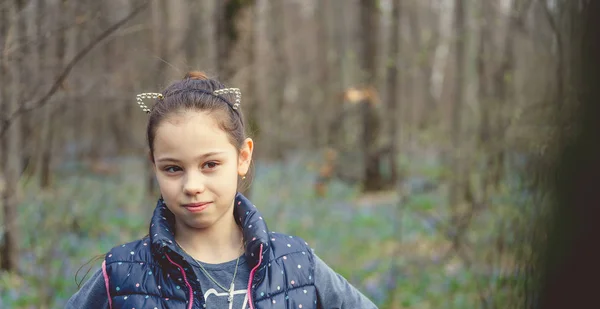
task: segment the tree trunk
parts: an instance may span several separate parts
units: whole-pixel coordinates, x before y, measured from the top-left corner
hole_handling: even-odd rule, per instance
[[[387,69],[387,83],[386,87],[388,92],[387,99],[387,120],[388,124],[390,149],[389,154],[390,178],[390,182],[394,187],[398,187],[399,177],[397,169],[398,137],[399,124],[397,123],[399,102],[400,98],[398,89],[398,68],[400,60],[400,23],[402,4],[402,0],[392,0],[391,17],[389,39]],[[392,284],[388,286],[388,296],[385,303],[386,307],[392,308],[397,306],[399,290],[397,287],[398,266],[394,261],[389,271],[390,278],[393,278]],[[399,227],[402,220],[400,213],[401,209],[397,208],[394,218],[395,222],[395,232],[402,231]],[[395,233],[396,237],[400,235]]]
[[[268,3],[269,11],[269,26],[267,31],[269,36],[269,45],[273,56],[271,70],[270,90],[268,96],[272,104],[268,111],[271,125],[270,127],[273,137],[270,141],[270,152],[275,160],[282,160],[284,156],[284,151],[285,145],[283,131],[281,128],[285,125],[282,119],[286,114],[286,102],[284,94],[285,88],[287,84],[287,71],[289,67],[286,62],[284,45],[285,37],[285,12],[284,8],[285,4],[282,0]]]
[[[342,1],[337,0],[331,2],[332,8],[331,18],[334,22],[332,25],[332,32],[338,35],[332,35],[332,48],[335,55],[333,61],[330,75],[332,75],[331,80],[336,80],[336,85],[332,85],[331,95],[332,96],[330,104],[334,105],[328,118],[327,133],[325,142],[330,148],[339,149],[342,147],[340,144],[343,120],[343,101],[339,99],[340,95],[349,84],[349,74],[347,74],[347,66],[344,65],[346,52],[350,49],[347,43],[348,30],[346,32],[346,25],[348,6]]]
[[[163,44],[164,40],[167,36],[164,30],[167,24],[167,13],[166,15],[167,5],[166,0],[158,0],[152,2],[151,12],[152,12],[152,26],[153,31],[151,36],[152,42],[152,48],[154,53],[158,55],[160,59],[166,59],[168,53],[166,44]],[[147,185],[146,193],[151,196],[156,193],[157,187],[154,172],[151,164],[148,164],[146,171],[146,187]],[[165,72],[167,64],[163,61],[156,61],[156,72]],[[165,81],[161,74],[160,77],[155,82],[159,84]],[[163,78],[163,80],[159,79]]]
[[[250,5],[255,1],[231,0],[227,0],[223,1],[216,1],[216,14],[215,14],[217,49],[217,61],[216,63],[220,81],[227,83],[231,82],[231,79],[235,71],[230,61],[231,53],[237,42],[239,37],[239,32],[237,28],[237,18],[243,10],[245,6]]]
[[[451,175],[452,175],[449,196],[449,203],[453,215],[461,200],[460,194],[463,183],[462,167],[463,161],[461,154],[461,141],[462,135],[461,118],[462,106],[464,102],[465,66],[465,43],[467,34],[465,24],[465,13],[464,0],[455,0],[454,16],[455,30],[455,71],[454,92],[451,121],[451,134],[452,146]]]
[[[193,68],[197,68],[197,56],[200,52],[206,54],[206,51],[203,51],[204,47],[198,47],[196,43],[204,39],[202,31],[205,20],[202,18],[205,10],[210,6],[205,3],[201,3],[196,1],[188,1],[187,5],[188,7],[187,14],[188,24],[188,28],[183,30],[185,33],[185,45],[184,43],[185,58],[188,64]]]
[[[217,51],[217,56],[216,65],[219,78],[222,82],[226,82],[231,76],[228,63],[231,49],[232,38],[234,34],[234,26],[231,19],[227,14],[227,8],[230,2],[236,2],[234,1],[221,1],[217,0],[216,3],[214,18],[215,16],[215,27],[216,31],[215,35]]]
[[[564,98],[565,68],[564,61],[565,63],[564,43],[563,34],[564,30],[559,28],[560,26],[552,11],[550,1],[545,0],[538,2],[542,9],[547,19],[547,21],[550,27],[555,40],[554,45],[556,48],[556,57],[557,61],[556,68],[556,95],[558,99],[556,101],[560,107],[563,103]],[[560,12],[563,11],[564,4],[560,2],[555,2],[554,6],[554,11]],[[517,14],[520,12],[513,12],[513,14]],[[514,21],[514,15],[512,19]]]
[[[19,193],[19,181],[21,174],[21,153],[22,148],[21,131],[22,127],[20,117],[16,117],[13,122],[9,127],[6,136],[7,140],[5,154],[4,170],[5,174],[5,186],[2,198],[4,207],[3,212],[4,235],[0,250],[1,260],[0,269],[8,271],[18,271],[19,250],[18,243],[19,237],[17,221],[17,208]],[[10,75],[10,82],[11,88],[9,89],[8,114],[12,114],[19,107],[21,98],[21,78],[20,65],[22,61],[21,54],[18,50],[9,55],[7,61],[8,70]],[[21,35],[21,31],[18,19],[21,17],[21,10],[24,3],[22,1],[16,0],[13,6],[9,5],[8,13],[9,29],[10,34],[5,37],[13,38],[6,43],[14,46]]]
[[[168,25],[168,36],[164,39],[168,49],[167,57],[167,61],[180,70],[187,71],[185,68],[186,63],[185,54],[186,43],[185,41],[187,34],[189,14],[184,14],[190,10],[189,5],[187,0],[168,0],[166,25]],[[178,71],[175,78],[179,79],[183,77],[184,72]],[[172,74],[167,74],[167,76],[172,76]]]
[[[400,59],[399,51],[400,49],[400,34],[401,0],[393,0],[392,4],[391,25],[388,56],[389,61],[387,67],[387,81],[388,101],[387,108],[389,131],[389,135],[390,151],[389,155],[390,177],[390,183],[395,184],[398,180],[398,175],[396,158],[398,151],[398,134],[399,125],[397,125],[399,100],[398,89],[398,67]]]
[[[28,60],[26,64],[29,77],[29,84],[39,91],[33,91],[30,97],[37,96],[45,86],[42,65],[42,52],[44,49],[44,38],[42,34],[42,29],[45,29],[42,24],[44,12],[44,1],[37,0],[33,0],[33,3],[28,10],[28,14],[25,16],[27,32],[27,36],[31,38],[35,38],[36,44],[31,44],[27,53]],[[27,177],[34,176],[39,176],[39,143],[33,142],[29,142],[27,147],[31,153],[28,158],[23,161]],[[39,125],[35,124],[24,138],[24,141],[39,141],[41,132]],[[26,115],[29,119],[35,123],[39,123],[40,118],[39,113],[34,112],[30,115]]]
[[[533,278],[527,278],[538,289],[530,289],[530,298],[535,305],[520,307],[549,309],[560,308],[585,308],[597,302],[597,280],[600,275],[599,251],[592,248],[600,231],[596,220],[600,216],[599,197],[597,190],[597,181],[600,174],[600,150],[598,143],[600,108],[600,89],[597,84],[600,79],[600,62],[598,56],[600,52],[600,19],[597,18],[600,7],[600,1],[553,1],[561,4],[561,21],[571,26],[559,29],[570,42],[564,42],[566,51],[574,56],[566,58],[566,64],[571,74],[564,76],[569,91],[574,97],[567,107],[556,98],[557,104],[563,104],[560,119],[578,128],[576,136],[563,132],[554,133],[565,139],[561,134],[570,135],[567,140],[561,140],[559,156],[548,176],[552,190],[552,197],[551,209],[544,207],[546,211],[551,211],[551,222],[545,222],[539,234],[544,236],[536,240],[537,250],[540,263],[535,264],[535,271]],[[576,114],[576,119],[570,118]]]
[[[257,89],[256,82],[257,75],[256,64],[256,52],[255,47],[258,29],[258,25],[256,21],[257,17],[257,6],[253,0],[250,5],[244,9],[245,22],[249,29],[245,31],[245,44],[244,48],[245,52],[243,55],[245,62],[249,69],[245,76],[246,78],[245,83],[246,89],[244,95],[245,99],[242,103],[242,110],[245,116],[245,125],[247,133],[256,141],[259,137],[255,135],[258,131],[258,124],[257,105],[258,101],[256,98]],[[254,173],[254,164],[246,177],[247,180],[240,191],[246,197],[251,198],[252,193],[251,186],[247,184],[253,179]]]
[[[52,152],[55,127],[52,125],[54,120],[54,110],[57,108],[53,102],[50,102],[42,108],[43,112],[41,138],[40,144],[41,148],[39,160],[40,174],[40,187],[47,190],[51,185],[51,172]],[[45,66],[47,71],[45,71],[48,75],[52,76],[61,70],[64,62],[65,46],[65,35],[64,31],[58,31],[55,38],[51,38],[47,46],[45,59],[47,61]],[[45,19],[53,22],[52,26],[62,30],[64,23],[64,3],[61,2],[56,4],[49,6],[46,12],[41,13],[46,16]],[[52,101],[57,100],[55,97]]]
[[[408,22],[408,34],[411,43],[406,53],[410,57],[410,61],[407,61],[404,68],[406,81],[405,79],[406,86],[404,88],[407,93],[408,97],[406,101],[404,115],[404,123],[406,127],[408,149],[412,151],[412,145],[414,145],[414,138],[420,122],[419,115],[422,103],[422,94],[419,88],[420,86],[419,74],[420,66],[420,59],[423,47],[423,40],[421,36],[423,30],[421,27],[422,21],[420,21],[420,3],[413,2],[410,7],[410,12],[405,15]]]
[[[488,119],[491,124],[491,134],[494,142],[490,141],[490,150],[488,154],[487,167],[489,174],[487,184],[492,186],[492,188],[497,188],[504,175],[504,163],[506,135],[510,121],[508,115],[513,103],[514,75],[515,58],[514,49],[514,40],[517,33],[517,28],[527,10],[527,6],[523,6],[524,1],[517,1],[512,4],[506,32],[503,40],[504,44],[498,68],[493,74],[492,79],[492,91],[493,113]],[[561,84],[560,79],[557,83]]]
[[[316,29],[315,44],[317,47],[316,58],[319,60],[317,77],[318,83],[321,89],[320,99],[314,100],[312,106],[309,110],[311,114],[308,116],[311,120],[311,131],[310,136],[314,139],[312,144],[318,148],[324,145],[333,146],[327,142],[331,133],[328,129],[328,124],[339,118],[340,111],[334,95],[336,83],[332,77],[333,69],[331,62],[332,47],[331,44],[331,25],[333,17],[331,11],[332,5],[332,1],[319,1],[316,10]],[[339,54],[333,57],[339,57]],[[308,87],[314,87],[313,84]]]
[[[426,50],[426,59],[420,62],[419,71],[419,76],[423,87],[424,103],[423,101],[424,110],[420,120],[419,129],[428,129],[433,124],[434,124],[439,114],[437,101],[433,93],[433,75],[435,56],[435,51],[437,44],[439,44],[441,36],[440,29],[440,21],[441,16],[434,9],[430,7],[426,15],[431,35],[426,39],[419,39],[421,47]],[[418,24],[416,20],[414,24]]]
[[[10,80],[8,77],[9,72],[6,69],[5,63],[7,62],[5,53],[0,53],[0,115],[8,115],[10,111],[8,103],[10,99],[7,94]],[[4,200],[6,189],[6,173],[8,150],[8,140],[7,135],[0,136],[0,208],[4,213],[6,208],[5,199]],[[5,44],[9,43],[6,39],[10,26],[9,21],[10,11],[8,6],[0,6],[0,39],[0,50],[6,50]],[[0,269],[2,269],[6,259],[4,255],[3,251],[0,251]],[[4,241],[0,241],[0,250],[4,250],[5,246]],[[6,221],[2,215],[2,224],[5,224]],[[0,230],[4,238],[4,230]]]
[[[8,73],[4,64],[6,61],[6,57],[5,53],[0,53],[0,115],[8,115],[9,112],[7,103],[9,99],[7,94],[9,81],[8,77]],[[5,50],[6,39],[9,27],[8,19],[9,13],[8,6],[0,6],[0,39],[0,50]],[[3,196],[5,179],[4,178],[4,167],[7,145],[7,138],[0,136],[0,209],[4,209],[2,202],[3,201],[1,197]]]
[[[490,120],[494,104],[490,99],[489,72],[489,55],[493,53],[493,42],[491,42],[492,36],[492,23],[495,19],[490,2],[482,2],[482,21],[481,23],[479,47],[477,58],[477,67],[479,78],[478,93],[480,125],[479,123],[477,149],[481,154],[487,165],[487,158],[490,153],[490,145],[493,139]],[[482,172],[481,187],[483,193],[482,198],[483,201],[487,201],[489,180],[491,174],[487,169]]]
[[[86,138],[86,124],[90,122],[88,110],[83,104],[74,104],[72,107],[73,111],[73,118],[72,123],[74,130],[74,140],[81,145],[77,149],[77,159],[80,161],[84,160],[88,152],[86,149],[87,145],[84,141]],[[91,36],[89,33],[89,23],[82,19],[77,18],[75,22],[78,25],[77,30],[74,35],[75,50],[79,50],[81,47],[86,45],[86,38]],[[78,79],[74,79],[72,84],[75,89],[77,89],[75,100],[79,103],[85,96],[83,88],[85,84],[85,81]],[[81,12],[85,10],[87,3],[86,1],[77,1],[76,8],[77,16],[80,16]],[[88,62],[81,65],[83,71],[91,71],[92,62]]]
[[[361,102],[362,106],[362,122],[363,127],[362,142],[362,146],[364,150],[364,159],[363,189],[365,192],[382,190],[385,185],[383,177],[380,170],[381,164],[381,157],[377,142],[379,136],[380,126],[381,122],[379,118],[377,108],[374,102]],[[377,52],[379,29],[379,22],[378,1],[374,0],[360,0],[360,6],[361,34],[361,53],[363,82],[364,88],[372,87],[376,90],[377,74]]]
[[[19,47],[18,49],[21,58],[19,66],[20,68],[20,76],[27,76],[27,79],[31,78],[35,75],[35,71],[32,68],[30,61],[23,61],[30,58],[32,48],[30,44],[28,44],[28,32],[27,34],[29,10],[20,13],[18,19],[18,27],[20,30],[20,37],[17,38]],[[27,114],[21,116],[21,136],[20,140],[22,141],[21,148],[21,163],[22,173],[28,177],[33,175],[32,167],[33,147],[32,143],[26,143],[26,141],[31,140],[33,131],[32,123],[33,115],[31,114]],[[21,7],[24,7],[28,1],[19,0]],[[26,98],[24,94],[20,100],[21,101]],[[31,82],[27,83],[31,86]]]
[[[122,53],[123,38],[116,38],[115,40],[107,41],[104,45],[104,66],[106,78],[104,96],[102,99],[107,102],[114,102],[118,103],[103,111],[108,115],[109,129],[112,134],[112,139],[115,144],[117,153],[127,153],[133,146],[131,142],[129,125],[130,119],[126,116],[130,111],[130,107],[134,105],[122,95],[120,91],[125,90],[130,81],[127,78],[127,68],[117,61]],[[121,3],[112,1],[102,3],[102,10],[104,10],[105,28],[122,19],[130,13],[130,9],[128,3]],[[178,51],[179,55],[183,54],[181,51],[184,45],[179,46],[167,41],[167,45]],[[172,1],[173,4],[178,4],[183,0]],[[179,32],[176,37],[183,36]],[[183,61],[173,61],[178,64]],[[127,63],[127,58],[122,60]]]
[[[246,58],[247,62],[251,67],[250,71],[246,74],[247,79],[246,84],[247,87],[245,96],[250,99],[246,99],[246,113],[247,117],[246,124],[248,130],[256,140],[260,139],[260,134],[261,126],[259,125],[258,88],[256,81],[259,71],[257,68],[257,45],[259,28],[257,23],[258,18],[257,5],[253,4],[249,10],[250,17],[251,29],[248,34],[248,44],[246,47]],[[247,104],[250,100],[251,104]]]

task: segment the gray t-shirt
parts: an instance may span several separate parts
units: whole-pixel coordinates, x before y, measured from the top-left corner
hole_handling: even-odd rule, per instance
[[[214,283],[201,269],[197,263],[191,263],[196,274],[204,295],[208,309],[230,308],[237,309],[244,309],[248,308],[247,286],[250,273],[249,267],[247,265],[245,256],[243,254],[239,260],[238,269],[235,278],[233,293],[233,303],[231,307],[228,301],[229,293],[225,290],[222,287],[228,290],[232,281],[234,274],[237,260],[235,260],[219,264],[213,264],[201,263],[206,271],[221,287]]]
[[[354,287],[348,283],[346,279],[334,271],[315,254],[315,284],[318,296],[319,308],[328,309],[370,309],[377,308],[374,304]],[[226,308],[237,309],[249,309],[246,293],[250,270],[243,255],[240,259],[234,286],[233,304],[227,302],[229,294],[206,276],[197,265],[192,264],[202,288],[208,309],[222,309]],[[66,309],[94,308],[108,308],[108,301],[105,284],[101,270],[97,270],[92,276],[67,302]],[[218,264],[202,264],[216,282],[228,289],[234,274],[236,260]]]

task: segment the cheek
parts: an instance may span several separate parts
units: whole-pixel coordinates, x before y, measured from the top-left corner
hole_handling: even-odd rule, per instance
[[[178,189],[179,184],[177,180],[159,174],[156,177],[159,188],[164,197],[175,194]]]
[[[169,181],[168,180],[166,177],[158,173],[155,173],[156,176],[155,176],[158,183],[161,187],[164,185],[168,184]]]
[[[235,191],[237,187],[237,166],[229,166],[225,169],[221,170],[218,176],[211,179],[210,185],[215,191],[219,191],[223,192],[228,191]]]

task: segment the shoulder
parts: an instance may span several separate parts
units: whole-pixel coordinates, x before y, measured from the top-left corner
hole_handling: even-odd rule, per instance
[[[64,309],[89,308],[108,308],[108,297],[106,292],[105,281],[100,268],[93,274],[77,292],[70,297]]]
[[[376,305],[358,289],[354,286],[346,279],[315,254],[314,253],[315,265],[315,273],[314,271],[315,283],[321,308],[362,308],[377,309]]]
[[[310,276],[314,272],[315,258],[313,254],[313,250],[303,238],[296,236],[280,233],[273,232],[268,236],[270,237],[271,253],[271,260],[277,263],[281,263],[293,265],[308,266],[308,267],[300,269],[293,269],[296,271],[302,270],[303,271],[308,271]]]
[[[312,254],[312,250],[307,242],[303,238],[296,236],[282,233],[272,232],[269,235],[271,247],[272,246],[274,255],[279,256],[287,254],[296,253]]]
[[[106,265],[109,265],[116,262],[136,262],[151,261],[152,257],[150,241],[148,237],[145,237],[140,239],[121,244],[113,247],[106,253],[105,257]]]

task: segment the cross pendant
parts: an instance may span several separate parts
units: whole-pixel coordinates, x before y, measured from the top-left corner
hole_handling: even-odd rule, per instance
[[[232,283],[229,290],[228,303],[231,303],[233,300],[234,284]]]

